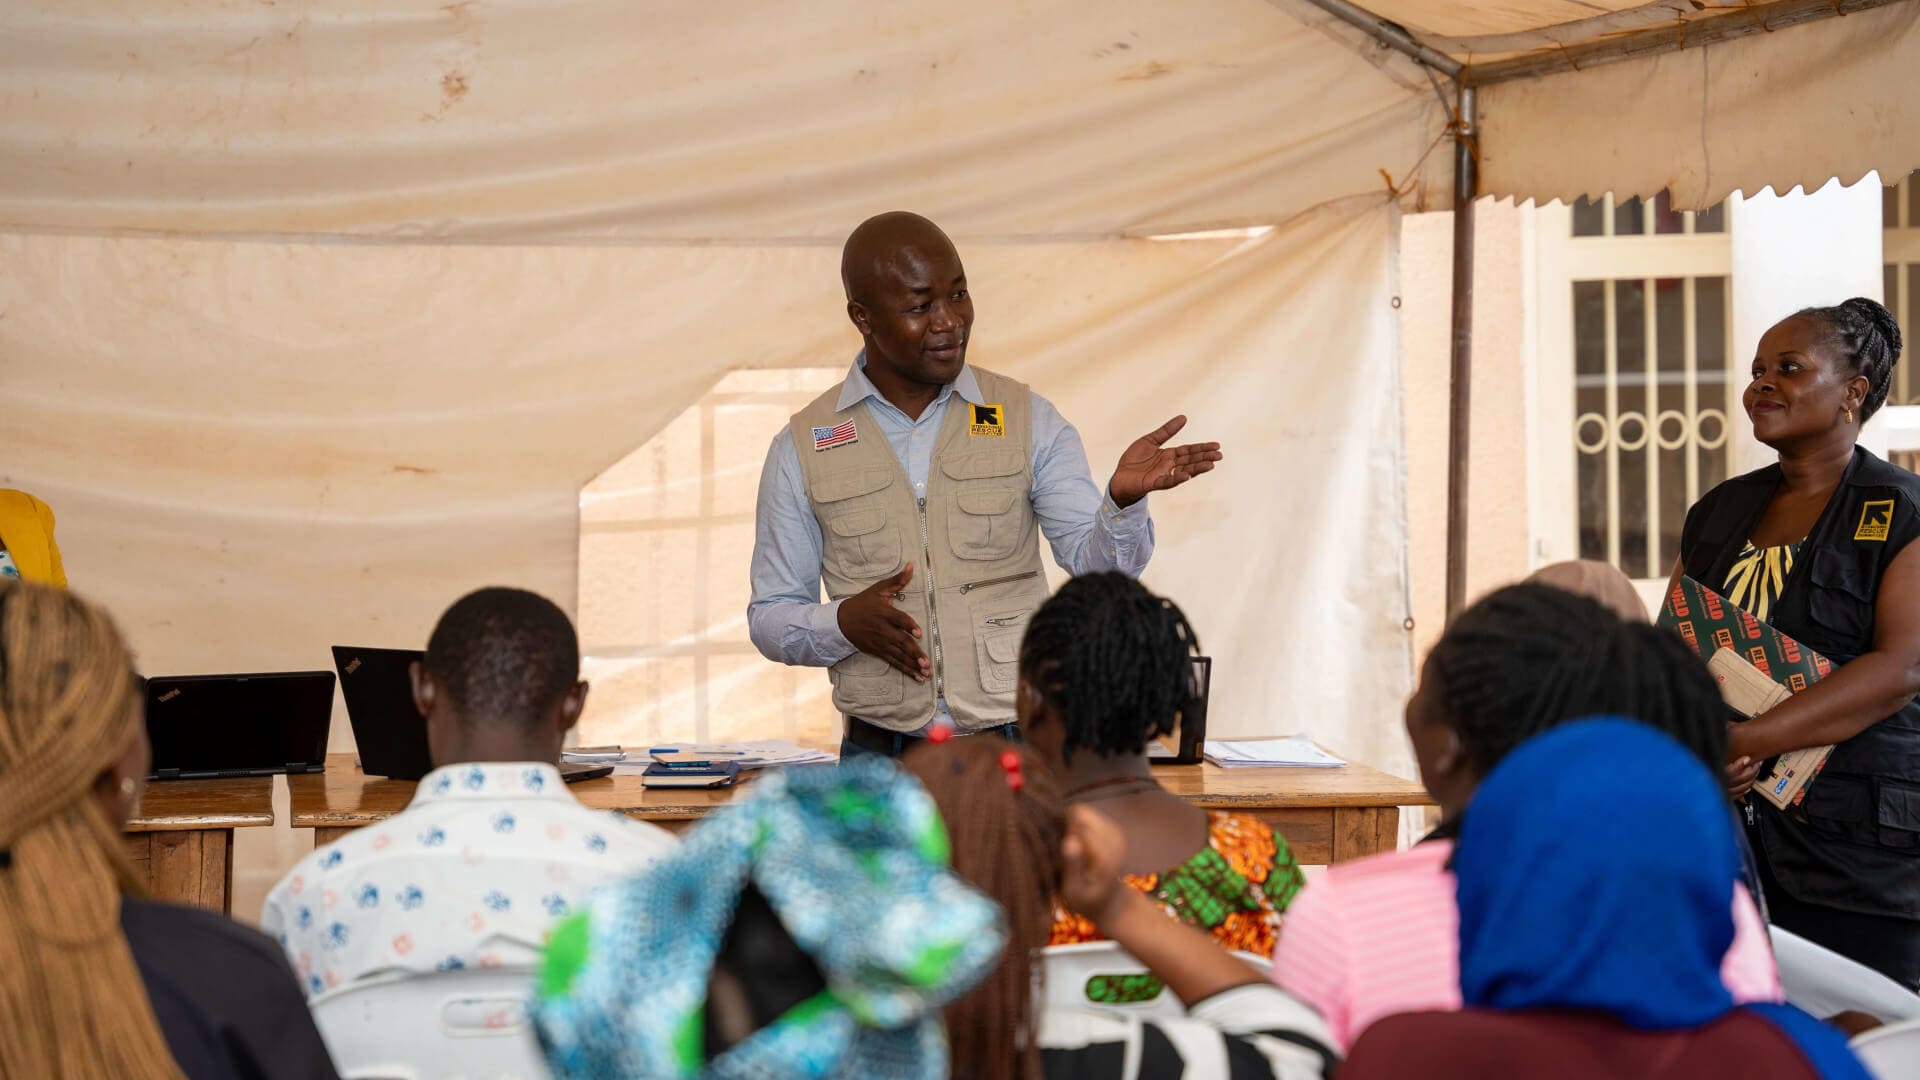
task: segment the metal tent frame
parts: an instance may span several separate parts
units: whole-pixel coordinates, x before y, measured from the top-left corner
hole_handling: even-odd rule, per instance
[[[1403,54],[1425,69],[1452,114],[1448,133],[1455,143],[1452,205],[1454,213],[1451,269],[1449,439],[1446,613],[1450,620],[1466,603],[1472,340],[1474,203],[1479,195],[1476,87],[1585,69],[1604,64],[1713,45],[1757,33],[1766,33],[1910,0],[1776,0],[1748,4],[1665,27],[1607,35],[1591,41],[1568,43],[1478,65],[1446,53],[1405,28],[1347,0],[1307,0],[1311,5],[1356,28],[1379,45]],[[1452,83],[1451,99],[1438,81],[1442,76]]]

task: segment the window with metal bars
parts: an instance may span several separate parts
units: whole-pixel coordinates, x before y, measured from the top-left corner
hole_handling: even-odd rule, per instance
[[[1664,579],[1676,557],[1685,513],[1698,497],[1727,476],[1729,418],[1737,415],[1738,382],[1730,376],[1728,349],[1731,338],[1730,287],[1727,275],[1669,276],[1661,273],[1663,249],[1709,233],[1724,244],[1724,212],[1720,206],[1698,213],[1673,211],[1665,193],[1652,200],[1582,200],[1572,208],[1572,233],[1573,443],[1579,557],[1607,561],[1637,579]],[[1582,259],[1583,246],[1598,248]]]

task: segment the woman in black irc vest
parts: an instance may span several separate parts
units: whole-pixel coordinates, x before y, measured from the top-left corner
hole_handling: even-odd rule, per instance
[[[1757,439],[1779,453],[1779,463],[1718,485],[1689,510],[1682,537],[1680,570],[1838,664],[1832,674],[1758,718],[1734,726],[1728,743],[1732,762],[1730,781],[1743,793],[1760,764],[1786,751],[1835,743],[1836,748],[1798,806],[1784,813],[1757,797],[1746,797],[1744,813],[1774,923],[1886,973],[1907,987],[1920,987],[1920,703],[1920,544],[1920,478],[1855,446],[1862,425],[1883,405],[1902,343],[1896,321],[1880,303],[1858,297],[1836,307],[1806,309],[1774,326],[1761,340],[1743,401]]]

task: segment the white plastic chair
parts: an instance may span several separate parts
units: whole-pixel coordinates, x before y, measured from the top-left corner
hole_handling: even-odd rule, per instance
[[[312,1002],[314,1019],[343,1080],[551,1080],[533,1035],[526,1007],[532,991],[532,973],[516,969],[488,969],[422,975],[354,987]]]
[[[1148,969],[1113,941],[1048,946],[1041,951],[1045,977],[1045,1003],[1049,1008],[1094,1009],[1157,1017],[1186,1016],[1185,1006],[1163,985],[1156,996],[1147,1001],[1117,1004],[1098,1001],[1088,995],[1088,985],[1096,977],[1149,974]],[[1236,950],[1233,954],[1267,976],[1271,971],[1271,962],[1268,958]]]
[[[1909,1080],[1920,1075],[1920,1020],[1908,1021],[1876,1029],[1861,1035],[1851,1041],[1850,1046],[1869,1071],[1881,1080]]]
[[[1820,1019],[1851,1010],[1866,1013],[1890,1024],[1920,1019],[1920,996],[1873,969],[1776,926],[1769,928],[1783,988],[1788,1002]]]

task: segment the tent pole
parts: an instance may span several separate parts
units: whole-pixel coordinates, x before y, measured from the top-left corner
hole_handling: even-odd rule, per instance
[[[1475,92],[1472,86],[1460,86],[1454,130],[1455,152],[1451,314],[1446,609],[1449,620],[1465,606],[1467,584],[1468,520],[1473,289],[1474,285],[1474,203],[1478,188],[1476,145]]]
[[[1421,65],[1434,69],[1451,78],[1459,78],[1465,66],[1461,62],[1424,44],[1403,27],[1347,0],[1306,0],[1313,6],[1360,30],[1380,45],[1406,55]]]

